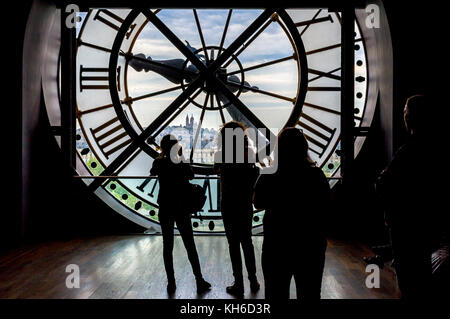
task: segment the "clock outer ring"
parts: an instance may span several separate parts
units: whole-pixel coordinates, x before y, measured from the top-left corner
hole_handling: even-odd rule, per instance
[[[111,97],[116,114],[126,132],[129,134],[131,139],[137,140],[139,135],[134,129],[130,123],[123,109],[117,89],[116,75],[116,71],[120,48],[126,33],[133,22],[142,11],[138,9],[133,9],[128,15],[120,27],[115,38],[111,51],[109,63],[109,85]],[[284,9],[279,9],[275,11],[282,19],[291,36],[297,51],[297,58],[300,65],[300,86],[298,90],[298,95],[291,113],[284,127],[294,126],[300,116],[307,91],[308,75],[307,60],[304,46],[300,35],[291,18]],[[214,175],[213,166],[196,165],[194,162],[192,166],[194,173],[205,175]],[[153,158],[157,157],[159,153],[144,141],[138,144],[140,148]]]

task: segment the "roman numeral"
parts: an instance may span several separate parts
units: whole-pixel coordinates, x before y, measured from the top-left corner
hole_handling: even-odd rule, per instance
[[[77,39],[77,45],[80,46],[85,46],[94,49],[109,53],[111,53],[112,50],[108,48],[104,47],[94,44],[88,42],[84,42],[81,38]]]
[[[310,20],[305,20],[294,24],[298,27],[304,26],[308,27],[312,24],[315,24],[324,22],[329,21],[332,23],[333,23],[333,21],[330,14],[327,16],[319,18],[315,18]]]
[[[311,82],[323,77],[340,81],[341,80],[341,76],[335,75],[334,73],[342,69],[340,67],[327,72],[325,72],[318,70],[310,68],[308,70],[309,73],[312,74],[316,75],[316,76],[308,80],[308,82]]]
[[[341,87],[319,87],[321,86],[314,87],[310,86],[306,89],[309,91],[341,91]]]
[[[210,179],[205,179],[203,185],[203,189],[206,191],[207,195],[207,200],[209,207],[208,212],[219,212],[220,210],[220,200],[219,196],[220,192],[220,183],[217,179],[216,182],[216,187],[217,185],[216,192],[217,196],[216,201],[216,208],[213,207],[213,200],[212,196]]]
[[[306,52],[306,55],[310,55],[315,54],[326,51],[336,49],[341,47],[341,43],[336,44],[332,45],[331,45],[316,49],[312,50]]]
[[[315,14],[311,20],[300,21],[300,22],[295,23],[296,27],[300,27],[305,26],[305,28],[301,31],[300,35],[302,36],[312,24],[315,24],[324,22],[329,21],[332,23],[333,23],[333,21],[330,15],[324,17],[318,18],[317,17],[320,13],[322,10],[323,9],[319,9]]]
[[[108,159],[110,155],[118,151],[126,146],[131,143],[131,139],[124,129],[120,123],[119,119],[116,117],[95,128],[90,130],[94,139],[99,147],[104,156]],[[111,137],[116,132],[120,133]]]
[[[109,89],[109,82],[108,84],[109,79],[108,72],[109,72],[108,68],[99,68],[83,67],[83,65],[80,65],[79,84],[81,93],[84,90],[100,90]]]
[[[308,142],[314,146],[314,148],[310,146],[309,150],[319,156],[319,158],[323,156],[324,153],[334,136],[336,131],[336,128],[333,129],[325,125],[316,119],[304,113],[302,113],[297,123],[303,130],[304,135]]]
[[[321,78],[324,77],[335,80],[339,81],[341,80],[341,76],[340,76],[333,74],[341,69],[340,67],[327,72],[325,72],[318,70],[310,68],[309,67],[308,72],[317,76],[313,77],[308,80],[309,83]],[[339,86],[331,86],[327,87],[323,86],[308,86],[307,90],[310,91],[341,91],[341,87]]]
[[[122,18],[110,11],[105,9],[101,9],[97,11],[97,12],[93,19],[93,20],[97,20],[103,23],[109,27],[117,31],[119,30],[120,26],[124,21]],[[128,39],[133,31],[136,25],[137,24],[132,24],[129,30],[126,34],[126,39]]]
[[[333,114],[340,116],[341,114],[341,112],[336,110],[325,107],[318,105],[307,102],[304,102],[304,106],[306,106],[315,109],[325,112]]]
[[[341,112],[336,110],[325,107],[307,102],[304,102],[304,106],[319,110],[325,112],[337,115],[338,116],[342,115],[341,114]],[[354,119],[359,120],[361,121],[362,119],[360,116],[354,115]]]
[[[140,185],[136,187],[139,191],[144,192],[144,191],[147,186],[152,180],[152,179],[148,178],[144,180]],[[152,184],[150,192],[147,195],[151,197],[154,197],[154,193],[157,185],[158,183],[158,179],[153,179],[153,186]]]

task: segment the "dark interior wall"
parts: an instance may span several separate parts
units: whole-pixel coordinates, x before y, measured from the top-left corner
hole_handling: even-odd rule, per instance
[[[40,148],[45,146],[44,140],[39,135],[39,131],[42,130],[40,111],[42,106],[41,91],[41,66],[46,54],[46,42],[51,24],[53,23],[53,13],[57,8],[50,3],[45,1],[35,1],[31,7],[23,39],[22,100],[22,200],[20,233],[23,235],[32,233],[36,221],[34,212],[38,208],[32,199],[35,193],[34,191],[36,183],[44,183],[45,179],[37,180],[39,176],[37,172],[44,170],[44,167],[37,168],[35,167],[39,162],[38,157]]]
[[[380,93],[378,97],[377,109],[371,131],[356,161],[350,187],[346,189],[338,186],[335,190],[335,197],[336,211],[334,223],[336,232],[336,236],[365,239],[375,245],[385,240],[383,213],[380,203],[375,194],[374,183],[378,175],[398,149],[408,139],[403,122],[403,110],[407,97],[416,94],[424,94],[427,80],[426,73],[430,66],[425,54],[429,48],[427,44],[430,37],[427,31],[429,25],[425,8],[432,8],[432,4],[419,6],[412,3],[406,3],[397,1],[387,0],[381,1],[366,1],[384,7],[385,13],[381,11],[380,22],[387,21],[390,30],[383,29],[375,30],[375,36],[377,43],[378,66],[376,68]],[[386,41],[392,41],[392,52],[386,51],[387,45]]]
[[[21,230],[22,176],[22,118],[22,64],[23,38],[31,5],[31,1],[23,1],[20,5],[12,3],[8,6],[8,10],[15,12],[15,19],[14,28],[10,27],[11,20],[7,19],[1,19],[2,29],[11,31],[3,33],[6,38],[4,43],[8,43],[8,50],[2,50],[2,58],[4,71],[8,76],[8,81],[3,82],[4,87],[6,86],[3,112],[3,119],[2,128],[4,131],[2,142],[2,167],[7,168],[2,171],[5,182],[1,183],[2,187],[2,194],[6,194],[6,201],[3,207],[0,211],[0,249],[14,245],[19,242]]]
[[[0,248],[7,248],[24,241],[44,240],[50,238],[98,233],[139,232],[144,230],[110,210],[94,196],[88,193],[81,181],[73,181],[72,171],[64,165],[59,147],[51,133],[41,87],[41,65],[46,52],[47,37],[57,9],[51,1],[37,0],[19,4],[22,21],[21,28],[15,29],[12,35],[15,54],[10,55],[17,61],[6,66],[11,69],[15,85],[10,104],[12,113],[8,128],[11,146],[6,148],[13,155],[7,159],[12,163],[4,163],[9,168],[6,172],[13,184],[8,190],[10,207],[2,211]]]
[[[39,122],[33,136],[34,141],[31,148],[30,187],[31,193],[29,198],[30,206],[27,218],[29,225],[23,235],[26,240],[57,238],[69,238],[74,236],[94,234],[105,234],[135,232],[144,232],[143,228],[131,222],[114,212],[95,196],[89,192],[81,180],[72,179],[73,172],[65,166],[62,154],[51,131],[42,95],[39,113]]]
[[[394,133],[393,140],[394,149],[398,149],[405,141],[407,136],[405,130],[403,120],[403,109],[407,98],[413,95],[425,93],[426,82],[430,80],[427,76],[427,71],[434,63],[428,59],[427,53],[430,49],[429,45],[432,41],[433,33],[435,37],[439,29],[435,29],[432,33],[430,27],[432,16],[427,15],[431,10],[434,12],[439,9],[435,2],[426,4],[424,3],[409,2],[400,4],[399,1],[387,0],[384,3],[391,31],[393,45],[394,61],[394,84],[393,108],[394,116],[393,128]]]
[[[393,152],[392,138],[393,128],[393,91],[392,86],[393,66],[392,45],[388,20],[384,11],[383,3],[379,0],[365,2],[368,4],[376,4],[380,10],[379,28],[371,28],[366,25],[368,15],[365,9],[356,10],[356,16],[360,27],[365,36],[366,58],[370,66],[368,79],[369,89],[367,93],[368,103],[376,103],[376,108],[369,132],[352,168],[352,172],[348,172],[346,178],[346,185],[337,185],[333,190],[334,211],[331,215],[330,228],[333,236],[348,239],[361,239],[375,244],[384,241],[384,228],[383,213],[376,195],[374,185],[378,175],[391,159]]]

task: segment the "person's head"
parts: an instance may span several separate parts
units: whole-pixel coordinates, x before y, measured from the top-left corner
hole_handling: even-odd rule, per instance
[[[406,128],[409,134],[416,136],[425,134],[424,130],[427,123],[426,114],[425,95],[415,95],[408,98],[405,105],[404,110],[404,120]]]
[[[170,157],[171,151],[173,147],[177,144],[178,144],[178,141],[175,136],[171,134],[168,134],[164,136],[163,137],[160,144],[162,153],[160,154],[163,156]],[[179,154],[179,149],[178,152]]]
[[[235,121],[231,121],[224,124],[219,131],[218,138],[218,148],[221,152],[223,162],[224,161],[229,162],[232,157],[232,162],[240,162],[240,158],[244,160],[248,159],[249,142],[247,133],[246,128],[242,123]],[[230,155],[230,158],[227,157]]]
[[[276,149],[277,147],[277,155],[279,164],[278,169],[283,167],[287,167],[292,168],[298,166],[310,166],[315,164],[310,158],[308,154],[308,143],[303,133],[300,129],[293,127],[287,127],[282,130],[279,134]]]

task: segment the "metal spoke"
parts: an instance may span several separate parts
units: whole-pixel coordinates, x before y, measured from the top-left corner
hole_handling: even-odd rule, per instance
[[[200,89],[190,98],[191,99],[187,101],[162,125],[161,126],[149,139],[153,139],[161,133],[177,116],[191,103],[191,100],[194,100],[202,91],[202,89]]]
[[[304,34],[311,24],[308,24],[302,31],[300,34],[301,37]],[[312,21],[314,21],[318,15],[319,15],[322,10],[323,9],[319,9],[317,13],[313,16]]]
[[[208,102],[210,94],[208,93],[207,93],[205,98],[199,122],[195,135],[193,143],[190,154],[190,161],[192,162],[194,152],[196,144],[197,144],[198,136],[201,129],[204,116]]]
[[[217,94],[215,94],[216,101],[219,109],[219,111],[221,118],[223,124],[227,123],[226,122],[222,108],[220,100]]]
[[[158,91],[135,97],[134,98],[128,97],[123,100],[122,103],[127,104],[136,101],[144,99],[166,93],[170,92],[175,91],[182,88],[182,86],[180,85],[175,87],[174,87]]]
[[[118,175],[121,171],[122,173],[123,169],[127,167],[129,163],[135,159],[143,150],[142,149],[138,149],[121,167],[116,170],[115,174]]]
[[[223,33],[220,44],[219,49],[218,55],[220,55],[223,48],[224,43],[228,29],[228,28],[232,13],[232,11],[234,10],[230,9],[228,14],[227,19],[225,24]]]
[[[192,51],[188,49],[184,43],[160,20],[154,13],[147,9],[144,9],[142,12],[147,18],[176,48],[194,65],[201,71],[206,71],[206,67],[195,55]]]
[[[235,57],[239,56],[260,34],[274,21],[276,21],[274,19],[270,19],[245,43],[243,44],[241,48],[235,55]],[[225,63],[223,67],[226,68],[233,60],[234,59],[230,59],[227,63]]]
[[[264,67],[275,64],[287,61],[292,59],[296,59],[296,54],[293,54],[293,55],[286,57],[263,63],[253,66],[246,68],[241,69],[243,70],[238,70],[228,73],[227,74],[227,75],[231,75],[238,74],[242,72],[246,72],[252,70]]]
[[[211,108],[214,108],[214,96],[212,93],[210,96],[210,100]]]
[[[196,9],[193,9],[193,11],[197,27],[200,38],[202,45],[203,51],[205,54],[206,63],[207,62],[209,62],[209,59],[208,52],[207,52],[204,38],[200,23]]]
[[[223,63],[234,54],[235,51],[239,49],[250,36],[256,32],[273,13],[274,13],[275,9],[266,9],[241,35],[236,38],[233,42],[210,66],[215,68],[212,70],[215,71]]]

